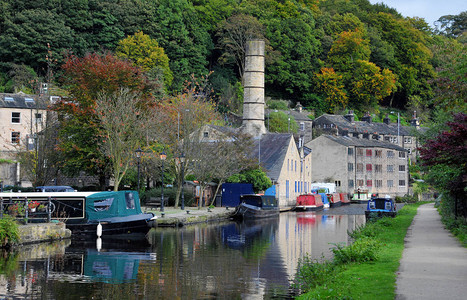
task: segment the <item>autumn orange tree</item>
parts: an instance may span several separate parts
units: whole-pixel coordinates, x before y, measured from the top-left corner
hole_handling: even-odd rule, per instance
[[[340,109],[345,109],[348,104],[348,97],[346,93],[343,81],[343,76],[335,72],[333,68],[322,68],[320,73],[316,75],[317,90],[324,95],[324,100],[328,109],[328,113],[336,113]]]
[[[130,62],[119,59],[109,53],[99,54],[93,53],[83,57],[69,56],[62,67],[64,72],[62,80],[70,95],[54,105],[54,110],[58,112],[61,116],[58,148],[64,156],[63,170],[70,175],[77,175],[81,170],[90,175],[98,176],[101,188],[105,188],[106,180],[111,172],[109,157],[104,150],[104,140],[101,134],[101,121],[97,114],[97,99],[103,95],[110,97],[119,93],[122,88],[126,88],[128,91],[139,95],[138,100],[141,106],[151,106],[153,102],[150,86],[139,68],[132,66]],[[134,145],[134,150],[138,147]]]

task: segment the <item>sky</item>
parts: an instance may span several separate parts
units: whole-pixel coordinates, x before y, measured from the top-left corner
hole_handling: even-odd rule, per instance
[[[368,0],[373,4],[381,2],[390,7],[394,8],[402,15],[406,17],[419,17],[424,18],[427,23],[432,27],[434,27],[434,22],[444,15],[457,15],[462,12],[467,10],[467,0]]]

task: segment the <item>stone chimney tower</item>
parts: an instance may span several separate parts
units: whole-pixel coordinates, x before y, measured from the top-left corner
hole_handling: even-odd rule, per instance
[[[243,78],[244,90],[243,117],[242,130],[250,134],[254,137],[257,137],[267,132],[264,123],[264,110],[265,106],[264,87],[264,75],[265,65],[264,61],[265,53],[265,44],[263,40],[252,40],[247,42],[245,61],[245,69]]]

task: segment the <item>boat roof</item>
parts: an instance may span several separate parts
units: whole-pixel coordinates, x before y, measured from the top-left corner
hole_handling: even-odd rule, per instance
[[[52,197],[56,198],[57,197],[87,197],[94,194],[99,193],[101,192],[99,192],[93,191],[95,192],[8,192],[0,193],[0,197],[3,198],[28,198],[41,197],[39,198],[48,197]]]

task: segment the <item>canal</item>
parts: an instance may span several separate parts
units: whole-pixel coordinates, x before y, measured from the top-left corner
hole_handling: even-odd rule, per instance
[[[105,237],[97,244],[95,239],[90,241],[70,240],[26,246],[0,255],[0,298],[86,299],[287,299],[293,296],[290,287],[295,275],[298,259],[307,254],[314,258],[330,257],[330,248],[336,243],[349,244],[347,232],[364,223],[364,215],[342,215],[318,214],[311,212],[287,212],[274,219],[238,223],[229,221],[189,226],[181,228],[152,228],[147,237]]]

